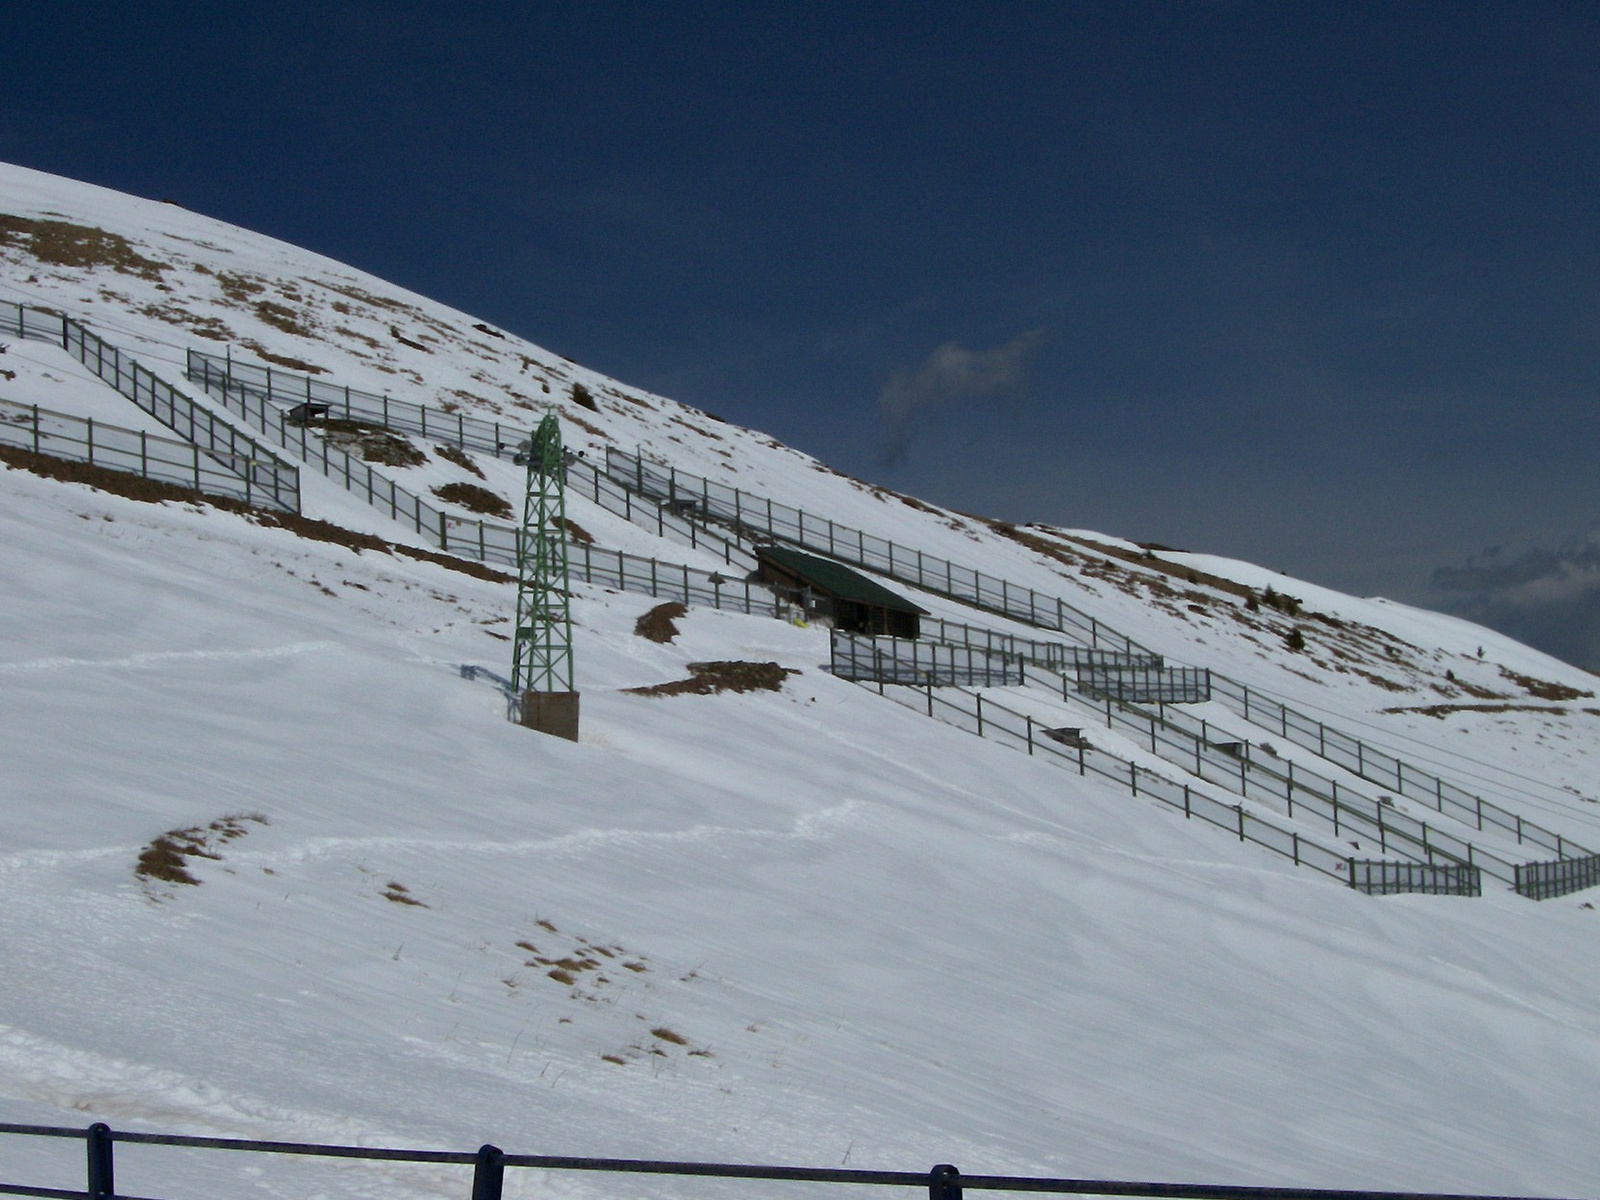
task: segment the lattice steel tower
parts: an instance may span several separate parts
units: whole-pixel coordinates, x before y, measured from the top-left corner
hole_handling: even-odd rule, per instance
[[[522,723],[576,739],[576,696],[573,690],[573,658],[568,596],[568,567],[564,496],[564,465],[558,419],[552,414],[546,416],[517,458],[527,466],[523,527],[517,547],[518,590],[513,652],[513,688],[523,699]],[[550,726],[550,722],[529,719],[548,708],[551,698],[571,696],[571,733]]]

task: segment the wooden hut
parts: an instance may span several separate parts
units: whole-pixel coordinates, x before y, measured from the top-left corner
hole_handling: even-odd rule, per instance
[[[919,634],[919,619],[926,611],[866,576],[839,563],[784,546],[766,545],[755,547],[759,575],[764,581],[803,592],[807,616],[827,618],[840,631],[915,639]]]

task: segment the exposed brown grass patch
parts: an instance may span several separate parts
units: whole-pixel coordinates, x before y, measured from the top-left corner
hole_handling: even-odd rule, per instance
[[[262,814],[230,814],[205,825],[171,830],[153,839],[139,854],[134,871],[136,877],[147,882],[153,881],[198,886],[201,881],[188,871],[187,862],[193,858],[219,860],[222,856],[215,848],[216,844],[236,840],[247,832],[245,822],[252,822],[265,825],[268,821]]]
[[[295,357],[281,354],[271,351],[256,341],[245,339],[238,343],[248,349],[257,357],[267,362],[293,370],[313,375],[325,373],[325,368]]]
[[[645,696],[704,695],[726,692],[780,691],[787,676],[800,673],[795,669],[785,668],[774,662],[757,663],[736,661],[689,663],[690,678],[646,687],[622,689],[628,693]]]
[[[75,224],[67,221],[29,218],[0,213],[0,245],[17,247],[42,264],[81,269],[108,267],[121,273],[159,282],[169,264],[146,258],[136,252],[126,238],[96,227]]]
[[[651,1032],[654,1037],[670,1044],[682,1046],[688,1044],[686,1038],[666,1026],[652,1028]]]
[[[292,308],[274,301],[262,300],[253,304],[253,311],[259,320],[268,325],[281,331],[292,335],[310,338],[315,336],[315,329],[310,325]]]
[[[481,480],[486,478],[483,472],[465,451],[455,446],[446,444],[439,444],[434,447],[435,452],[440,458],[464,469]]]
[[[235,336],[230,328],[213,314],[196,315],[172,303],[161,305],[149,304],[138,310],[142,315],[187,329],[196,336],[209,340],[224,342],[232,341]]]
[[[679,630],[675,622],[686,615],[688,609],[682,603],[673,601],[657,605],[637,619],[634,632],[638,636],[659,644],[669,644],[678,635]]]
[[[402,905],[427,908],[428,905],[412,896],[406,886],[396,881],[389,881],[381,895],[388,901]]]
[[[1461,703],[1423,706],[1385,708],[1381,712],[1395,714],[1414,713],[1440,719],[1448,715],[1458,713],[1493,714],[1516,712],[1540,713],[1555,716],[1564,716],[1569,714],[1566,708],[1514,703],[1496,703],[1474,704]],[[1596,710],[1583,710],[1590,713]]]
[[[512,517],[513,511],[509,502],[491,490],[474,484],[453,482],[431,488],[431,492],[442,500],[459,506],[473,512],[505,519]]]
[[[1530,695],[1539,699],[1560,702],[1594,697],[1594,692],[1581,690],[1570,686],[1543,680],[1516,672],[1501,665],[1500,670],[1502,677],[1522,688]]]

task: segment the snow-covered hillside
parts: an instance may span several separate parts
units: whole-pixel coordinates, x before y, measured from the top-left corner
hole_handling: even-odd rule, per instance
[[[318,1140],[839,1165],[1308,1185],[1583,1194],[1600,1164],[1586,1111],[1600,1077],[1599,916],[1584,892],[1538,904],[1488,884],[1482,898],[1364,896],[1129,793],[958,731],[827,674],[828,634],[770,618],[692,607],[668,644],[634,633],[655,598],[578,584],[572,601],[584,732],[575,746],[509,724],[500,690],[462,665],[507,672],[514,587],[426,559],[321,541],[205,503],[146,503],[8,467],[0,484],[0,1118]],[[1460,620],[1331,592],[1246,564],[947,512],[846,477],[761,435],[615,381],[357,270],[178,209],[7,166],[0,169],[0,298],[65,312],[177,385],[192,347],[524,428],[554,410],[569,445],[600,460],[609,444],[1055,596],[1173,661],[1224,672],[1583,845],[1600,848],[1600,705],[1592,676]],[[0,333],[0,398],[166,433],[57,347]],[[237,1194],[456,1194],[456,1176],[188,1162],[177,1181],[199,1195],[223,1172]],[[520,469],[416,439],[422,462],[381,468],[414,493],[468,480],[518,504]],[[714,571],[720,561],[571,496],[568,514],[598,545]],[[793,671],[777,692],[658,696],[633,693],[717,660],[775,662]],[[301,472],[305,514],[404,545],[425,542],[319,474]],[[74,1187],[82,1153],[0,1139],[0,1177]],[[171,1194],[171,1158],[119,1157],[119,1185],[131,1194]],[[660,1194],[654,1182],[529,1178],[520,1190]],[[164,834],[199,886],[135,872]],[[934,614],[1030,637],[1039,631],[918,592]],[[1112,731],[1085,729],[1107,752],[1141,753]]]

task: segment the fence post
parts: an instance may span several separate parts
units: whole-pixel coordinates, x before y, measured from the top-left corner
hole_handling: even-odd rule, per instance
[[[962,1188],[960,1184],[960,1173],[956,1167],[948,1164],[940,1164],[932,1168],[929,1177],[929,1200],[962,1200]]]
[[[978,736],[983,737],[982,694],[976,694],[976,700],[977,730]]]
[[[113,1138],[109,1126],[104,1123],[97,1123],[89,1126],[87,1140],[87,1192],[90,1200],[113,1200],[114,1194]]]
[[[493,1144],[486,1144],[481,1147],[476,1156],[471,1200],[501,1200],[504,1174],[504,1153]]]
[[[1034,754],[1033,725],[1031,715],[1026,717],[1027,737],[1027,742],[1028,752],[1030,756]]]

